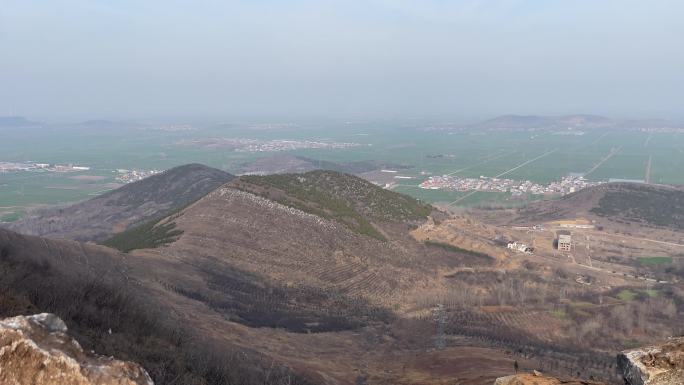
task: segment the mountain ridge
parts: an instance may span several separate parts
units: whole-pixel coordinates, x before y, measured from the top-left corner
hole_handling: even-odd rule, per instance
[[[512,115],[502,115],[473,125],[474,128],[500,130],[511,129],[559,128],[565,129],[568,128],[599,128],[612,126],[615,122],[611,119],[603,116],[586,114],[567,115],[559,116],[525,115]]]
[[[684,190],[677,187],[636,183],[614,182],[592,187],[564,196],[558,199],[535,202],[516,210],[514,214],[503,220],[508,223],[518,223],[535,224],[550,221],[578,218],[589,218],[598,222],[609,221],[626,224],[631,223],[637,223],[646,226],[668,229],[674,231],[681,231],[684,227]]]
[[[499,116],[486,120],[465,126],[465,128],[474,129],[499,131],[514,130],[585,130],[616,129],[639,130],[666,129],[670,130],[675,129],[681,129],[684,125],[680,123],[670,121],[663,119],[613,119],[605,116],[589,114],[553,115],[523,115],[509,114]]]
[[[31,127],[40,126],[42,123],[31,121],[25,117],[19,116],[0,116],[0,128],[16,128]]]
[[[198,199],[219,186],[233,179],[234,176],[217,169],[198,164],[189,164],[170,169],[139,181],[128,184],[89,200],[65,207],[41,209],[30,212],[23,218],[5,227],[25,234],[85,241],[97,241],[105,239],[116,233],[129,229],[151,219],[162,217],[168,213]]]
[[[292,173],[302,173],[317,170],[326,170],[352,174],[360,174],[385,168],[396,169],[405,169],[411,167],[392,163],[373,160],[367,160],[347,162],[340,163],[315,159],[301,156],[286,154],[279,154],[277,155],[261,158],[249,163],[242,164],[240,170],[240,174],[251,175],[262,175]]]

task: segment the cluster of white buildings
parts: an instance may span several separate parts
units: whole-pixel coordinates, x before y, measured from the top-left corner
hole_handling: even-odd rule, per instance
[[[422,182],[419,186],[424,189],[439,189],[457,191],[477,191],[500,192],[507,192],[514,188],[519,187],[519,183],[513,180],[509,179],[492,178],[481,176],[478,178],[463,178],[452,176],[444,175],[442,176],[431,176],[426,181]]]
[[[56,172],[66,172],[89,171],[91,167],[70,164],[62,165],[58,164],[42,163],[13,162],[12,162],[0,162],[0,172],[34,171],[42,170]]]
[[[586,179],[580,175],[568,175],[563,177],[560,181],[555,181],[550,183],[547,187],[548,192],[555,193],[559,193],[564,195],[578,191],[586,188],[600,185],[606,183],[606,181],[590,181]]]
[[[160,170],[137,170],[117,169],[116,171],[118,174],[116,180],[121,183],[126,183],[124,184],[135,182],[156,174],[160,173]]]
[[[507,248],[514,251],[528,254],[532,254],[534,250],[535,249],[523,243],[515,242],[515,241],[507,244]]]
[[[208,148],[226,148],[231,149],[237,152],[269,152],[286,151],[304,149],[343,149],[360,146],[362,145],[358,143],[335,142],[303,140],[264,140],[241,138],[211,138],[205,139],[186,140],[178,142],[179,145],[187,145]]]
[[[26,171],[28,171],[36,168],[33,164],[25,163],[4,162],[0,162],[0,172]]]
[[[360,145],[356,143],[321,142],[317,141],[277,140],[270,140],[268,141],[257,141],[236,149],[236,151],[247,152],[266,152],[285,151],[303,149],[343,149],[358,146]]]
[[[478,178],[463,178],[452,176],[445,175],[441,176],[431,176],[419,186],[424,189],[436,189],[456,191],[510,192],[514,196],[520,196],[524,194],[531,194],[540,195],[544,194],[557,195],[565,195],[585,188],[590,187],[604,183],[603,181],[588,181],[581,176],[573,175],[564,176],[560,181],[554,181],[547,185],[536,183],[528,180],[522,181],[500,178],[493,178],[482,176]]]

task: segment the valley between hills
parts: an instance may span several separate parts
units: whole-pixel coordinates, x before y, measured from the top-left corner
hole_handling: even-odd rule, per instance
[[[621,350],[662,341],[683,333],[684,301],[682,250],[677,234],[682,206],[672,203],[667,214],[651,209],[663,202],[679,202],[684,195],[679,189],[613,183],[573,194],[559,200],[538,202],[521,208],[449,212],[377,186],[355,176],[335,171],[236,177],[198,164],[175,168],[74,206],[32,214],[0,231],[0,316],[41,312],[57,313],[89,350],[142,364],[158,384],[272,383],[293,384],[492,384],[496,378],[514,373],[514,366],[579,381],[618,384],[615,355]],[[575,248],[567,254],[553,248],[557,232],[571,229]],[[506,248],[510,242],[523,242],[535,247],[530,254]]]

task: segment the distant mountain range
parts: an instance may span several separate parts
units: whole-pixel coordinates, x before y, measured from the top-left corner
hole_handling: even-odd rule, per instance
[[[19,116],[0,116],[0,128],[30,127],[41,126],[46,124],[50,126],[58,126],[66,128],[81,127],[105,129],[134,127],[137,126],[131,123],[127,123],[104,120],[90,120],[81,122],[65,124],[51,123],[45,123],[33,121],[25,117]]]
[[[138,124],[126,122],[115,121],[100,119],[94,120],[89,120],[76,123],[69,125],[71,126],[84,128],[105,129],[135,128],[139,126]]]
[[[575,115],[551,116],[527,115],[504,115],[478,123],[467,126],[466,128],[474,129],[497,130],[512,130],[567,129],[651,129],[674,128],[684,128],[684,125],[660,119],[640,120],[615,120],[604,116],[583,114]]]
[[[14,128],[39,126],[41,123],[28,120],[27,118],[18,116],[8,116],[4,117],[0,116],[0,128]]]

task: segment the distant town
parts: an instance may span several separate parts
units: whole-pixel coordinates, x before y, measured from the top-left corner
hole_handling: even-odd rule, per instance
[[[331,142],[304,140],[263,140],[239,138],[211,138],[207,139],[183,140],[176,144],[183,146],[191,146],[205,148],[224,148],[231,149],[237,152],[270,152],[285,151],[305,149],[343,149],[361,146],[361,144],[355,143]]]
[[[35,163],[27,162],[0,162],[0,173],[19,172],[44,171],[51,172],[79,172],[92,170],[89,166],[68,164]],[[118,175],[114,178],[117,182],[125,184],[141,180],[148,177],[162,172],[162,170],[138,170],[118,169],[114,171]]]
[[[0,162],[0,172],[36,171],[66,172],[89,171],[90,167],[87,166],[68,164],[34,163],[22,162]]]
[[[115,179],[119,182],[125,184],[135,182],[144,179],[148,177],[162,172],[161,170],[137,170],[117,169],[116,171],[118,174]]]
[[[590,181],[578,175],[569,175],[565,176],[559,181],[554,181],[547,185],[538,184],[528,180],[520,181],[519,180],[496,178],[481,176],[478,178],[463,178],[452,176],[445,175],[441,176],[431,176],[427,180],[420,184],[420,188],[427,189],[457,191],[507,192],[511,193],[513,197],[529,194],[541,195],[545,194],[552,195],[565,195],[571,193],[590,187],[599,185],[605,183],[604,181]]]

